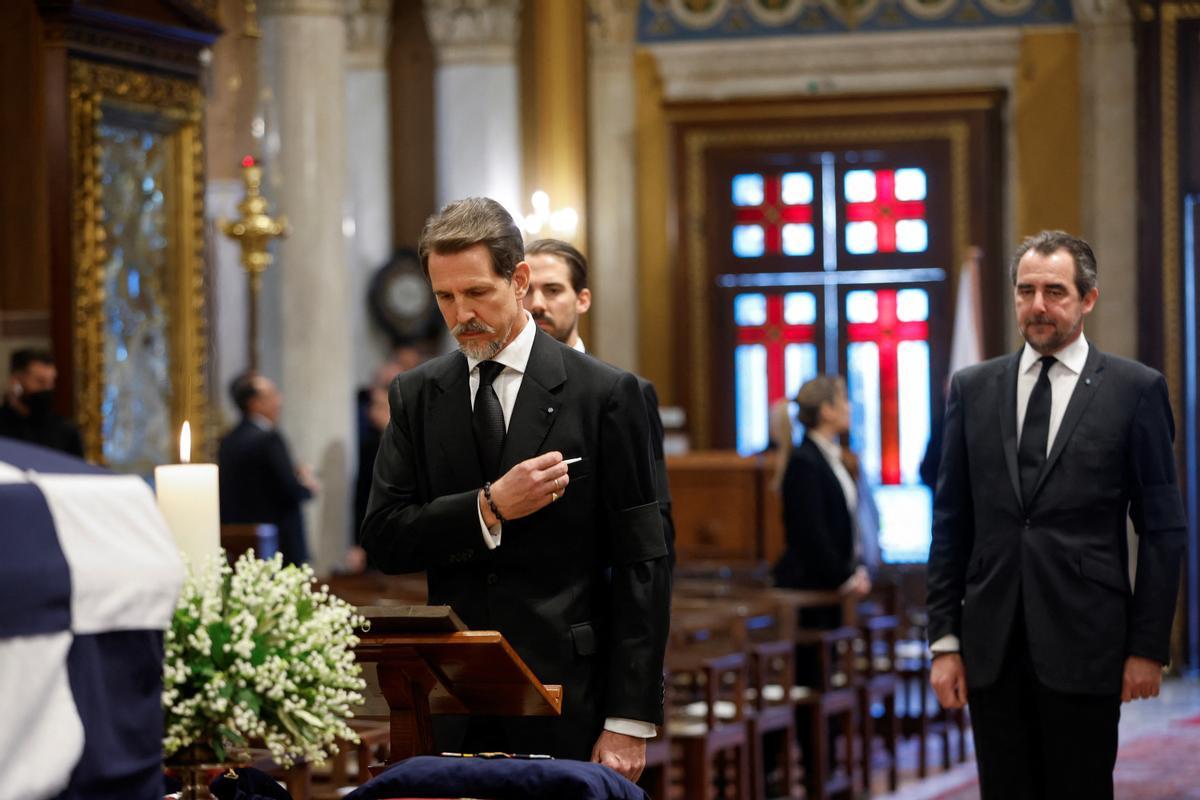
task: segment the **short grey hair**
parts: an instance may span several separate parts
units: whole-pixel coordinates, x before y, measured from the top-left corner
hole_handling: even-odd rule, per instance
[[[511,281],[516,267],[524,258],[524,245],[521,231],[505,208],[495,200],[482,197],[473,197],[449,203],[437,213],[428,218],[421,235],[418,247],[419,257],[425,276],[429,278],[429,257],[431,253],[446,255],[462,252],[478,244],[486,245],[490,253],[494,273],[507,281]]]
[[[1072,257],[1075,268],[1075,284],[1081,298],[1097,286],[1097,271],[1096,260],[1091,246],[1084,240],[1060,230],[1045,230],[1026,238],[1019,245],[1010,262],[1010,277],[1012,284],[1016,286],[1019,262],[1029,251],[1033,250],[1047,257],[1060,250],[1066,250]]]

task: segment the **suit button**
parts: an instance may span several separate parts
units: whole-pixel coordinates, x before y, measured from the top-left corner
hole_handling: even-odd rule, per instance
[[[1031,525],[1031,520],[1027,516],[1024,520],[1024,527],[1028,529]]]
[[[498,575],[495,573],[489,573],[486,578],[487,585],[495,585],[498,581]]]

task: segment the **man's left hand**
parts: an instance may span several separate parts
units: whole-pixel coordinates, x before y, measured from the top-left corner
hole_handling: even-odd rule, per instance
[[[602,764],[609,767],[631,781],[637,781],[645,767],[646,739],[604,730],[593,747],[590,761]]]
[[[1158,697],[1162,678],[1162,664],[1154,660],[1138,656],[1130,655],[1125,660],[1121,699],[1123,703],[1145,698]]]

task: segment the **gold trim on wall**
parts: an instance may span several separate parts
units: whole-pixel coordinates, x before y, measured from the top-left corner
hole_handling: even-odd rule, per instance
[[[1170,401],[1174,409],[1184,408],[1181,386],[1182,355],[1180,351],[1181,333],[1180,309],[1177,300],[1181,256],[1179,244],[1180,228],[1179,209],[1178,74],[1177,24],[1179,20],[1200,18],[1200,3],[1163,3],[1160,7],[1161,20],[1160,31],[1160,67],[1162,130],[1161,180],[1162,185],[1162,283],[1164,298],[1163,320],[1164,356],[1163,372],[1167,383]],[[1181,451],[1184,442],[1181,438],[1176,440],[1176,448]]]
[[[948,274],[955,278],[968,246],[969,125],[961,119],[942,122],[897,126],[869,124],[814,126],[753,131],[704,129],[685,132],[684,197],[685,209],[684,242],[688,283],[690,385],[689,410],[691,421],[689,427],[694,446],[704,448],[711,447],[710,360],[710,316],[707,312],[710,288],[705,240],[705,218],[707,180],[705,156],[712,147],[749,146],[799,146],[821,144],[887,143],[945,139],[950,145],[952,228],[952,264],[948,265]]]
[[[193,460],[199,460],[208,452],[209,418],[207,387],[207,335],[204,248],[203,150],[201,132],[204,96],[198,84],[79,59],[70,61],[70,99],[72,174],[72,248],[74,352],[76,372],[76,412],[88,460],[103,463],[102,406],[104,375],[104,265],[108,256],[101,198],[101,171],[97,134],[106,107],[145,114],[167,123],[175,192],[169,255],[171,267],[169,320],[171,395],[170,409],[173,432],[178,430],[184,419],[190,420],[193,433]]]

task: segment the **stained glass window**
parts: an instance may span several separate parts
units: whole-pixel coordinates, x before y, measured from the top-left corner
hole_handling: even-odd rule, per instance
[[[788,172],[772,174],[747,173],[735,175],[731,180],[731,197],[735,209],[732,236],[732,251],[739,258],[754,258],[766,255],[809,256],[814,254],[816,247],[816,233],[813,223],[813,208],[815,189],[813,174],[806,172]]]
[[[737,449],[745,455],[766,449],[769,435],[768,426],[769,405],[786,396],[792,397],[803,382],[817,373],[817,351],[815,343],[817,308],[815,295],[810,292],[793,292],[769,295],[749,292],[735,295],[733,301],[738,343],[735,349],[735,412],[737,419]]]
[[[138,472],[148,472],[151,465],[172,462],[174,454],[169,402],[171,398],[168,316],[170,286],[164,280],[170,274],[168,246],[169,207],[163,189],[168,173],[170,157],[168,141],[161,134],[104,123],[99,126],[101,189],[108,258],[104,266],[104,317],[106,326],[102,399],[103,454],[107,463]]]
[[[854,169],[846,172],[843,181],[843,194],[845,202],[845,244],[847,252],[854,255],[900,252],[912,253],[925,252],[929,245],[925,203],[927,188],[925,171],[918,168],[903,168],[895,170],[882,169],[878,170]]]

